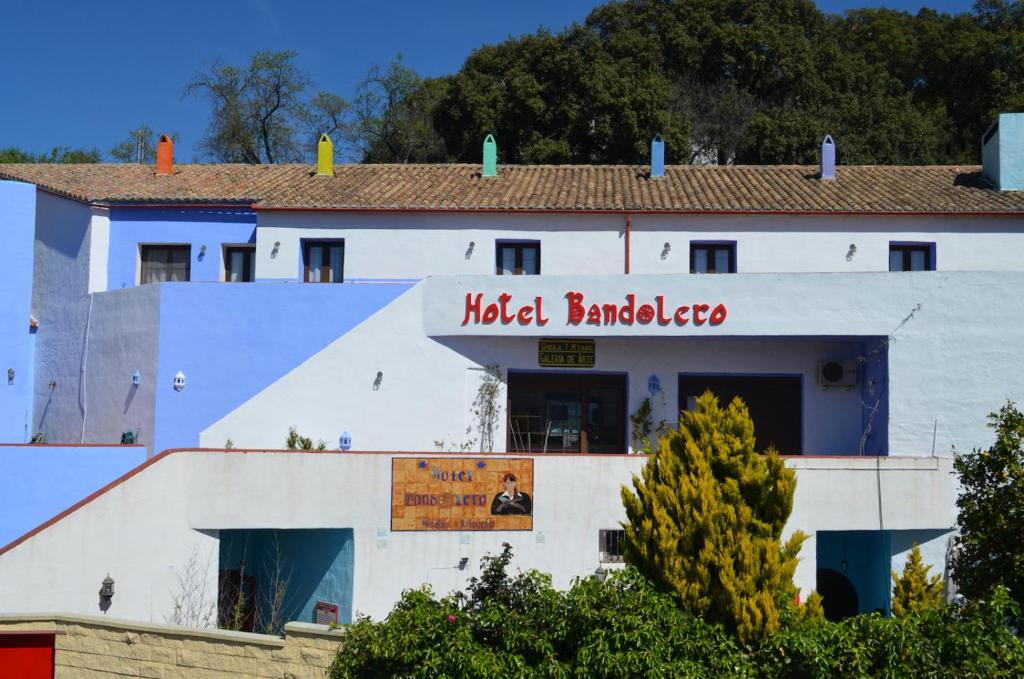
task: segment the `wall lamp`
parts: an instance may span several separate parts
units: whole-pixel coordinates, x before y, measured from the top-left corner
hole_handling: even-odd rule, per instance
[[[100,602],[99,607],[105,614],[110,605],[115,592],[114,588],[115,582],[108,573],[101,583],[101,587],[99,591],[99,596]]]
[[[846,255],[846,261],[851,261],[856,253],[857,251],[857,247],[855,243],[850,243],[848,251]]]
[[[270,255],[271,259],[275,259],[278,253],[281,243],[280,241],[275,241],[272,249]]]
[[[665,260],[669,254],[671,250],[671,245],[669,242],[665,242],[660,256],[662,260]]]
[[[383,375],[382,371],[378,371],[376,375],[375,379],[373,383],[373,387],[374,391],[378,391],[381,385]]]
[[[207,247],[204,243],[200,248],[198,255],[198,259],[200,262],[204,260],[207,251]]]
[[[183,372],[178,371],[173,379],[173,386],[174,390],[180,392],[185,388],[186,382],[186,378]]]
[[[347,431],[343,431],[340,436],[340,449],[346,451],[351,449],[352,445],[352,437],[351,433]]]
[[[469,560],[468,557],[461,557],[456,567],[458,570],[463,571],[466,569]]]
[[[475,241],[470,241],[468,245],[467,249],[465,253],[465,259],[468,260],[470,259],[474,251],[475,247]]]
[[[13,368],[9,368],[7,372],[7,379],[8,385],[13,385],[15,380],[15,371]]]
[[[141,374],[139,370],[137,370],[132,374],[131,381],[132,385],[136,387],[140,385],[141,381]]]

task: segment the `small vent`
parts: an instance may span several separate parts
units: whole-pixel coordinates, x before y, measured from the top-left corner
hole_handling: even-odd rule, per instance
[[[599,531],[599,559],[601,563],[617,563],[624,561],[623,546],[625,531],[622,529],[603,529]]]

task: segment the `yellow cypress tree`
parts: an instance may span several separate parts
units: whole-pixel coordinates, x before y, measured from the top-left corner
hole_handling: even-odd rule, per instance
[[[677,593],[682,608],[735,632],[742,642],[750,642],[778,629],[780,607],[797,596],[793,576],[804,534],[796,531],[783,545],[781,538],[785,522],[791,513],[796,477],[774,450],[760,456],[755,450],[754,428],[745,404],[738,398],[723,410],[714,395],[709,392],[698,398],[695,411],[682,413],[679,430],[659,440],[658,450],[632,482],[636,493],[624,486],[621,493],[626,512],[624,552],[626,560],[663,590]]]
[[[894,582],[892,604],[892,611],[895,616],[902,617],[910,613],[917,613],[940,606],[943,601],[943,588],[940,574],[929,577],[928,573],[931,567],[923,564],[919,546],[914,543],[901,575],[892,571]]]

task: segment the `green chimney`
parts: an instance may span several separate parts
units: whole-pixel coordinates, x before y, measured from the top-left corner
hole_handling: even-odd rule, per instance
[[[482,177],[497,177],[497,149],[495,140],[492,134],[488,134],[484,141],[483,148],[483,158]]]

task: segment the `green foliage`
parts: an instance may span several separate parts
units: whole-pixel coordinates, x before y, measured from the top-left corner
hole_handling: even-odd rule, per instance
[[[892,572],[894,583],[892,601],[892,613],[898,617],[938,607],[943,603],[943,588],[941,575],[928,576],[930,567],[923,564],[919,547],[915,542],[901,574]]]
[[[115,162],[128,163],[146,163],[153,164],[156,160],[156,153],[159,137],[157,133],[144,122],[139,127],[129,131],[126,138],[111,148],[110,155]],[[177,142],[178,136],[176,133],[169,135],[173,142]]]
[[[633,476],[634,493],[623,486],[622,497],[626,512],[624,552],[627,560],[660,589],[677,595],[684,610],[726,627],[747,644],[779,629],[781,605],[796,598],[793,576],[804,535],[798,531],[782,544],[782,529],[791,511],[796,477],[773,450],[761,456],[754,449],[754,428],[745,405],[738,397],[725,409],[720,408],[716,397],[710,391],[698,398],[695,411],[682,413],[678,431],[660,440],[658,449],[639,476]]]
[[[286,443],[286,448],[292,450],[326,450],[326,443],[322,439],[317,441],[315,447],[312,438],[300,435],[295,427],[290,427]]]
[[[334,679],[365,677],[503,677],[702,677],[827,678],[843,676],[1012,677],[1024,673],[1024,642],[1009,629],[1005,620],[1019,612],[1002,589],[988,602],[974,602],[964,607],[944,607],[897,618],[884,618],[876,614],[854,617],[839,623],[802,619],[794,606],[784,607],[790,624],[757,644],[744,648],[722,628],[683,611],[672,595],[660,593],[634,569],[614,570],[605,582],[592,578],[575,581],[567,592],[552,589],[549,576],[532,571],[509,576],[512,553],[507,544],[501,555],[483,558],[481,576],[472,580],[466,592],[436,599],[428,588],[407,591],[386,619],[377,623],[363,617],[348,627],[345,639],[329,674]]]
[[[60,163],[65,164],[98,163],[102,162],[102,155],[98,149],[74,149],[67,147],[56,147],[46,153],[34,154],[15,147],[0,148],[0,163]]]
[[[960,483],[960,493],[957,500],[959,535],[956,539],[952,565],[955,580],[961,593],[970,598],[986,598],[997,584],[1005,586],[1018,605],[1024,605],[1024,542],[1021,538],[1024,513],[1024,414],[1008,401],[998,412],[990,415],[990,426],[996,431],[996,442],[987,450],[975,450],[968,454],[956,455],[953,467]]]

